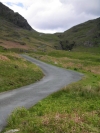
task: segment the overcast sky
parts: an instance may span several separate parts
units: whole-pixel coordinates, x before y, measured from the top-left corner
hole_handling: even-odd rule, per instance
[[[12,9],[16,12],[19,12],[23,17],[27,19],[28,22],[33,28],[34,29],[40,32],[48,33],[61,32],[62,32],[70,28],[75,25],[86,21],[92,19],[96,19],[94,18],[100,17],[100,0],[0,0],[3,3]]]

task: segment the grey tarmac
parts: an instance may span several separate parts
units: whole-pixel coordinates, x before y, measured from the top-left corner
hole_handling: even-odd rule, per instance
[[[4,127],[5,127],[7,123],[7,119],[13,110],[18,107],[24,107],[28,108],[34,105],[42,99],[46,97],[52,93],[57,91],[64,87],[73,82],[75,82],[82,79],[83,75],[84,74],[79,73],[74,71],[68,70],[51,65],[45,63],[41,61],[35,59],[26,55],[22,55],[20,56],[31,62],[35,64],[41,68],[45,76],[39,81],[33,84],[22,87],[11,91],[0,93],[0,133]]]

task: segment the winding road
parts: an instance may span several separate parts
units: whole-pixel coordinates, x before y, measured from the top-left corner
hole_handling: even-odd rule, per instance
[[[32,61],[30,62],[34,63],[40,67],[45,75],[43,79],[42,79],[38,82],[30,85],[19,88],[11,91],[0,93],[0,132],[4,128],[7,123],[7,121],[6,123],[8,117],[15,108],[18,107],[24,106],[24,107],[28,108],[34,105],[39,101],[52,93],[73,82],[75,82],[81,79],[83,75],[83,74],[73,71],[60,68],[50,65],[35,59],[26,55],[20,55],[27,60]]]

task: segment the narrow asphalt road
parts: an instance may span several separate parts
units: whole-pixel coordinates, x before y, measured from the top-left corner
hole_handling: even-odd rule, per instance
[[[83,75],[83,74],[68,70],[56,67],[42,62],[30,57],[26,55],[20,55],[27,60],[32,61],[30,62],[34,63],[40,67],[45,75],[45,77],[41,80],[38,82],[21,88],[6,92],[0,93],[0,131],[2,130],[7,123],[6,122],[8,117],[15,108],[23,106],[27,108],[28,108],[36,104],[36,103],[50,94],[73,82],[75,82],[81,79]]]

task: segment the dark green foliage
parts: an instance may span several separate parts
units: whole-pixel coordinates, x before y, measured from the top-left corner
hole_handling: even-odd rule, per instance
[[[75,45],[75,42],[74,41],[70,43],[67,39],[66,41],[60,41],[61,48],[64,50],[72,50]]]

